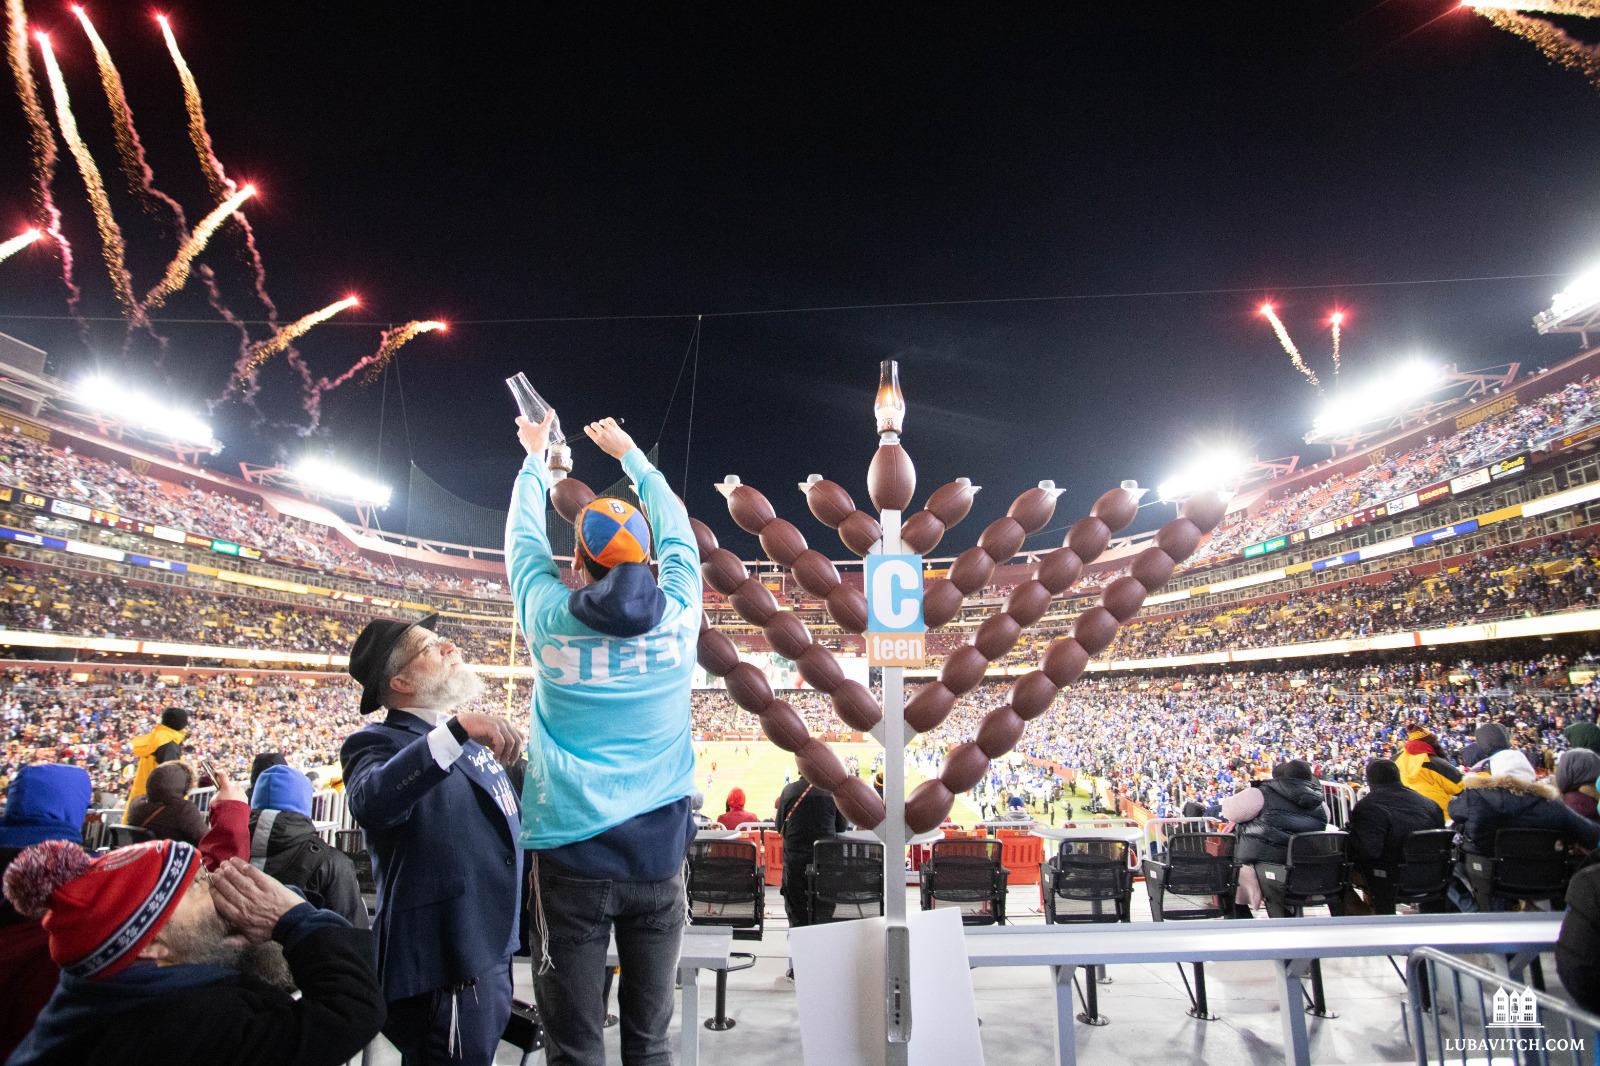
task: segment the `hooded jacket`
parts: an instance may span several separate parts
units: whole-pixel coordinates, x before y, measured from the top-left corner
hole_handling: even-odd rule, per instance
[[[1404,840],[1411,832],[1445,828],[1444,815],[1435,802],[1397,782],[1386,784],[1376,784],[1353,806],[1346,829],[1350,834],[1350,858],[1361,869],[1388,869],[1402,862]]]
[[[370,923],[352,860],[322,840],[311,818],[311,784],[303,773],[286,765],[274,765],[261,773],[251,797],[251,863],[285,884],[296,886],[312,905],[335,912],[357,929],[367,929]]]
[[[735,788],[730,791],[727,801],[727,810],[716,819],[719,824],[728,829],[736,829],[743,824],[760,820],[758,816],[745,808],[746,796],[742,789]]]
[[[1462,765],[1475,770],[1497,752],[1511,747],[1510,736],[1502,725],[1492,722],[1486,722],[1476,727],[1473,740],[1466,745],[1462,754]]]
[[[1402,784],[1435,802],[1445,812],[1452,798],[1461,792],[1463,776],[1458,769],[1442,758],[1428,738],[1407,740],[1401,753],[1393,759],[1400,771]]]
[[[164,763],[150,775],[147,793],[130,804],[127,814],[127,823],[148,830],[155,839],[174,839],[198,846],[208,829],[206,815],[186,796],[196,783],[193,771],[186,763]]]
[[[187,730],[176,730],[164,724],[158,724],[150,733],[134,738],[131,744],[132,752],[138,759],[128,798],[128,804],[130,811],[133,801],[146,793],[148,779],[156,766],[182,758],[181,746],[186,737]]]
[[[1563,804],[1553,786],[1507,775],[1484,777],[1475,775],[1467,779],[1465,789],[1450,802],[1448,811],[1464,849],[1478,854],[1493,855],[1495,834],[1501,829],[1522,828],[1554,830],[1586,848],[1593,849],[1600,843],[1600,823],[1589,821]]]
[[[1597,812],[1597,799],[1600,795],[1596,787],[1596,781],[1600,776],[1600,755],[1586,748],[1572,748],[1562,754],[1557,764],[1554,779],[1555,788],[1560,792],[1564,803],[1580,815],[1593,821],[1600,821],[1600,816]]]
[[[506,560],[517,618],[539,670],[534,684],[520,846],[539,851],[582,876],[635,881],[661,880],[679,871],[694,827],[688,799],[694,793],[690,695],[701,616],[702,581],[697,547],[686,513],[659,472],[636,447],[621,459],[624,472],[634,481],[650,524],[659,562],[659,582],[643,563],[619,564],[601,580],[575,593],[563,585],[544,526],[551,479],[542,456],[528,455],[515,482],[506,528]]]
[[[1571,878],[1566,896],[1567,908],[1555,948],[1555,961],[1563,985],[1584,1010],[1600,1013],[1600,862],[1591,860]]]
[[[1328,827],[1322,787],[1314,776],[1291,775],[1285,764],[1275,768],[1273,778],[1258,785],[1263,801],[1260,814],[1242,824],[1240,843],[1236,852],[1237,861],[1244,863],[1264,862],[1279,863],[1286,861],[1288,840],[1293,834],[1323,831]]]

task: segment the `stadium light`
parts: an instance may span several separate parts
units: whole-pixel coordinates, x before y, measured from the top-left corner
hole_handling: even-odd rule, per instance
[[[1554,317],[1559,317],[1578,309],[1591,306],[1600,302],[1600,267],[1595,267],[1579,275],[1562,290],[1553,296],[1550,312]]]
[[[1377,420],[1393,416],[1439,387],[1447,373],[1439,364],[1415,357],[1357,388],[1346,390],[1330,398],[1314,421],[1313,432],[1317,435],[1339,434]]]
[[[308,457],[301,460],[290,472],[307,488],[334,498],[355,503],[385,508],[389,505],[393,491],[391,487],[356,474],[332,461],[316,457]]]
[[[1163,503],[1177,502],[1201,492],[1224,491],[1232,494],[1253,464],[1253,460],[1234,447],[1218,446],[1201,452],[1191,463],[1176,474],[1160,482],[1157,487],[1157,497]]]
[[[154,398],[136,389],[101,376],[94,376],[80,381],[72,393],[75,399],[89,409],[111,420],[160,438],[211,450],[215,454],[221,447],[212,435],[212,427],[197,415],[174,405]]]

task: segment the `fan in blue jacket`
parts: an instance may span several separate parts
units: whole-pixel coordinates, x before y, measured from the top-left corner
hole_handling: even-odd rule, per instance
[[[690,694],[701,615],[699,555],[684,507],[628,435],[611,419],[590,424],[585,431],[633,479],[645,514],[624,500],[597,497],[577,517],[577,570],[588,582],[576,593],[563,584],[545,529],[546,500],[552,482],[544,458],[552,416],[539,426],[519,418],[519,437],[528,453],[514,486],[506,532],[506,556],[515,612],[536,664],[527,770],[522,805],[522,845],[533,851],[534,916],[541,956],[535,984],[552,1064],[603,1062],[604,980],[608,936],[614,928],[620,959],[623,1061],[668,1061],[667,1031],[673,1012],[673,977],[685,911],[682,865],[694,828],[690,797],[694,794]],[[660,576],[653,574],[647,560],[653,538]]]
[[[523,740],[508,722],[491,716],[457,711],[482,693],[482,681],[464,663],[454,645],[433,633],[437,614],[412,622],[378,619],[367,626],[352,647],[349,671],[363,686],[361,713],[388,707],[387,717],[352,734],[342,746],[341,757],[349,809],[364,833],[373,860],[377,894],[378,970],[389,1010],[383,1033],[400,1049],[405,1066],[444,1064],[489,1066],[511,1013],[510,958],[516,946],[521,857],[516,841],[519,818],[517,793],[505,769],[516,757]]]

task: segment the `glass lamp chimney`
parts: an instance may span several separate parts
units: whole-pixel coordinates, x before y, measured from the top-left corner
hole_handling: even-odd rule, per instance
[[[898,379],[898,365],[896,360],[883,360],[880,365],[880,382],[874,405],[877,430],[880,434],[890,433],[898,435],[902,431],[906,408],[904,397]]]

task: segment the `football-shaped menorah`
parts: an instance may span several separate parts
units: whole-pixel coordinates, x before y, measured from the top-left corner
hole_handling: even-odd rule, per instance
[[[985,715],[974,738],[950,747],[938,777],[917,786],[905,800],[906,824],[914,833],[934,829],[947,817],[957,795],[977,785],[994,759],[1016,748],[1027,727],[1115,636],[1223,518],[1227,500],[1207,493],[1190,498],[1131,564],[1130,572],[1105,586],[1097,604],[1076,617],[1071,634],[1050,642],[1036,668],[1013,683],[1010,701]],[[981,683],[990,664],[1010,652],[1028,628],[1035,625],[1137,514],[1140,492],[1124,486],[1102,494],[1085,517],[1071,525],[1061,546],[1038,558],[1028,577],[943,665],[938,680],[925,685],[905,704],[906,723],[924,733],[944,721],[960,697]],[[883,710],[865,686],[845,678],[832,653],[813,641],[808,627],[792,612],[780,609],[775,597],[703,523],[691,518],[706,585],[722,595],[745,622],[759,628],[774,650],[793,661],[808,684],[829,696],[838,717],[852,730],[869,731],[881,722]],[[850,775],[828,745],[811,735],[797,712],[777,696],[756,666],[741,661],[733,641],[703,618],[696,659],[710,674],[722,678],[736,704],[757,716],[764,733],[779,747],[795,754],[802,775],[833,794],[843,813],[861,828],[875,828],[885,817],[885,803],[864,780]],[[925,584],[923,617],[930,628],[940,628],[958,616],[964,602],[989,584],[997,567],[1009,561],[1053,517],[1059,492],[1049,482],[1024,492],[953,562],[948,576]],[[805,591],[821,600],[840,629],[859,634],[868,624],[864,594],[843,582],[833,563],[809,545],[794,523],[777,517],[769,500],[750,486],[735,484],[727,494],[729,513],[738,526],[757,537],[767,558],[790,572]],[[837,483],[814,477],[803,486],[812,516],[838,532],[848,550],[865,557],[882,541],[882,526]],[[962,478],[943,486],[901,528],[902,541],[909,550],[924,555],[970,512],[978,488]],[[902,446],[880,444],[869,472],[869,495],[881,510],[905,510],[915,489],[915,471]],[[595,493],[570,476],[554,485],[551,504],[566,521],[573,521]]]

